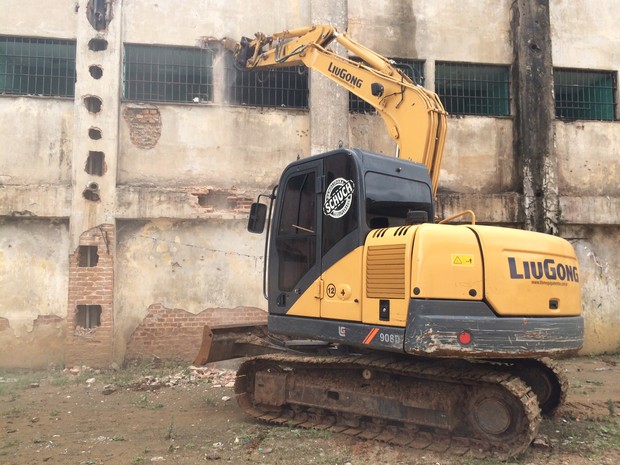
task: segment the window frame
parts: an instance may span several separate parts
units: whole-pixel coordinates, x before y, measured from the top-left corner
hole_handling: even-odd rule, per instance
[[[556,119],[571,121],[577,120],[596,121],[617,121],[618,80],[617,71],[558,67],[553,67],[555,115]],[[592,85],[580,85],[579,81],[581,77],[588,79],[588,74],[591,79],[596,75],[608,78],[610,82],[608,87]],[[608,92],[607,98],[611,97],[611,102],[593,101],[590,97],[595,93],[602,90]],[[580,94],[586,98],[580,100],[574,99],[562,99],[561,96],[568,94]],[[563,81],[572,74],[576,78],[571,81],[559,83],[557,78],[561,76]],[[600,94],[594,97],[601,97]],[[567,92],[562,91],[567,88]],[[589,112],[592,116],[587,116]]]
[[[435,66],[435,91],[449,114],[458,115],[499,117],[511,117],[511,65],[444,61],[436,61]],[[494,71],[502,71],[501,79],[494,80],[490,79],[480,79],[480,73]],[[446,74],[451,72],[456,74],[456,77],[441,76],[442,66],[453,68],[446,70]],[[466,70],[474,70],[473,77],[464,72]],[[445,88],[450,88],[451,92],[447,93]],[[473,86],[467,86],[468,83],[473,83]]]
[[[5,35],[0,35],[0,94],[12,96],[37,96],[63,98],[75,98],[76,68],[76,40],[40,37]],[[20,46],[29,53],[16,54]],[[6,83],[10,80],[11,84],[10,89]],[[12,53],[8,54],[12,44]]]
[[[194,47],[159,44],[123,43],[123,61],[122,100],[128,101],[153,102],[179,104],[205,103],[213,103],[214,93],[214,68],[215,54],[212,50]],[[147,52],[152,58],[157,50],[162,50],[172,57],[172,61],[168,62],[166,57],[156,62],[152,59],[147,61]],[[176,63],[182,56],[181,51],[194,55],[195,61],[182,64]],[[130,54],[139,53],[140,48],[142,53],[142,62],[130,61]],[[175,76],[179,80],[171,82],[167,79],[168,75]],[[149,79],[155,73],[158,79]],[[145,87],[142,89],[137,88],[141,83]],[[137,69],[141,64],[145,70]],[[188,73],[192,69],[197,71],[194,73]],[[185,83],[181,80],[185,75]],[[198,76],[199,82],[195,81]]]

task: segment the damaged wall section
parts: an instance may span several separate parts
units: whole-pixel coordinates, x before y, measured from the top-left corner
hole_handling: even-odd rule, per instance
[[[69,294],[66,324],[65,365],[86,365],[94,367],[106,367],[112,362],[112,342],[114,318],[113,308],[115,227],[109,224],[104,224],[83,233],[80,238],[80,245],[69,258]]]
[[[211,326],[237,324],[252,322],[267,324],[267,315],[265,311],[254,307],[240,307],[232,309],[207,309],[197,314],[193,314],[182,309],[171,309],[158,304],[153,304],[148,308],[148,312],[144,319],[132,334],[129,340],[125,357],[125,363],[134,360],[157,358],[181,361],[191,363],[197,355],[202,339],[203,328],[206,324]]]

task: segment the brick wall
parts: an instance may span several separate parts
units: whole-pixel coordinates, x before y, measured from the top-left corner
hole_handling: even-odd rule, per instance
[[[130,139],[132,144],[142,149],[149,149],[155,147],[161,135],[161,128],[162,126],[160,112],[156,107],[127,107],[123,113],[124,120],[128,123],[130,131]]]
[[[125,362],[142,359],[150,359],[154,357],[191,363],[197,354],[201,343],[204,324],[216,325],[266,322],[267,318],[266,312],[257,308],[249,307],[240,307],[232,309],[207,309],[197,314],[193,314],[182,309],[171,309],[164,307],[160,304],[153,304],[148,308],[148,312],[141,324],[136,328],[129,340],[125,357]]]
[[[80,266],[80,247],[69,258],[69,287],[66,340],[64,361],[66,366],[79,365],[85,365],[93,367],[107,367],[112,362],[113,348],[112,338],[113,334],[113,279],[115,239],[115,226],[110,224],[104,224],[86,231],[80,238],[80,246],[92,246],[96,248],[98,258],[96,266]],[[78,305],[101,305],[101,317],[99,326],[88,328],[77,326]]]
[[[9,320],[5,318],[1,317],[0,318],[0,331],[2,331],[6,330],[10,328]]]

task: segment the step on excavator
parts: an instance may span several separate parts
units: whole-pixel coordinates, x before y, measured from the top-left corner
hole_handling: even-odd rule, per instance
[[[267,325],[206,327],[196,364],[246,356],[239,368],[234,389],[240,406],[250,415],[266,422],[332,430],[364,438],[452,453],[511,458],[526,450],[537,434],[542,414],[552,414],[565,399],[568,382],[551,358],[572,355],[582,347],[583,331],[578,263],[572,246],[562,238],[535,232],[476,224],[471,210],[438,222],[435,205],[440,165],[446,137],[447,115],[437,95],[417,84],[394,63],[325,25],[221,42],[242,70],[302,66],[320,72],[376,108],[398,148],[396,157],[343,148],[295,161],[284,169],[278,185],[252,205],[247,230],[266,234],[263,289],[268,302]],[[351,59],[326,48],[334,40],[356,58]],[[472,216],[470,222],[448,223],[465,214]]]

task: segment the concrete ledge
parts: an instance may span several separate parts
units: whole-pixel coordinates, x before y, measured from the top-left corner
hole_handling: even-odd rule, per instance
[[[50,185],[28,186],[0,185],[0,216],[25,217],[38,217],[65,218],[70,217],[71,211],[71,186],[67,185]]]
[[[567,224],[598,225],[620,225],[620,198],[607,196],[593,196],[591,197],[560,197],[560,203],[562,223]]]
[[[494,223],[511,224],[520,223],[522,205],[521,194],[512,192],[500,194],[487,194],[439,193],[436,212],[441,218],[446,218],[465,210],[473,210],[476,215],[476,221],[484,223]],[[469,214],[454,222],[470,222],[470,217]]]
[[[149,187],[119,186],[117,190],[117,206],[115,216],[120,219],[153,218],[192,219],[198,218],[209,219],[247,219],[250,205],[252,200],[235,191],[227,191],[211,189],[191,189],[187,188],[171,189]]]

